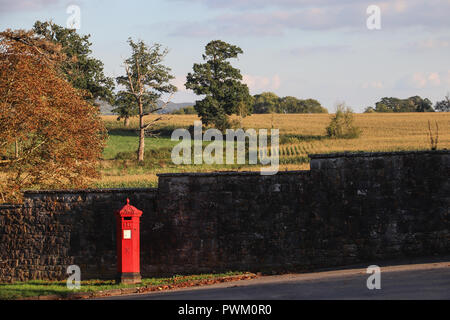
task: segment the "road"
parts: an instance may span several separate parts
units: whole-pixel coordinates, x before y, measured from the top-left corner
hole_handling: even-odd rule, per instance
[[[352,299],[406,299],[410,300],[419,299],[441,299],[450,300],[450,261],[435,263],[384,267],[381,268],[381,289],[368,290],[367,285],[367,279],[372,274],[367,274],[365,269],[356,269],[300,274],[292,274],[276,276],[263,276],[256,279],[217,284],[201,287],[179,289],[171,291],[109,297],[104,299],[122,300],[126,299],[143,300],[273,300]]]

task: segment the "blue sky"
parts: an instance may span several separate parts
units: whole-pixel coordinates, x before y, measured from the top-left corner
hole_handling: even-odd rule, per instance
[[[165,64],[172,68],[179,91],[173,98],[174,102],[194,102],[197,96],[183,87],[185,75],[192,70],[193,63],[200,62],[204,47],[210,40],[219,39],[240,46],[245,53],[232,63],[240,69],[253,95],[265,91],[272,91],[281,96],[291,95],[300,98],[315,98],[332,112],[337,101],[344,101],[358,112],[385,96],[405,98],[414,95],[430,98],[434,102],[443,98],[450,89],[450,0],[394,0],[390,1],[336,0],[226,0],[130,0],[126,1],[108,0],[89,1],[43,0],[0,0],[0,29],[30,29],[36,20],[53,20],[56,24],[65,25],[69,15],[65,10],[73,3],[81,8],[81,34],[91,34],[93,54],[104,62],[106,75],[117,76],[123,73],[122,62],[129,54],[127,38],[141,39],[149,43],[158,42],[170,49]],[[381,30],[368,30],[366,23],[368,16],[366,10],[369,5],[377,5],[381,10]]]

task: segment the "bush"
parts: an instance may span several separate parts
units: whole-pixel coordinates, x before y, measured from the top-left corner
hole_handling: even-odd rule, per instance
[[[350,107],[347,106],[343,103],[339,103],[336,109],[336,112],[326,130],[329,137],[334,138],[342,138],[347,139],[356,138],[360,136],[361,130],[353,124],[353,112]]]
[[[189,106],[187,107],[181,108],[177,110],[171,112],[171,114],[178,115],[184,115],[184,114],[188,115],[193,114],[191,115],[197,114],[197,112],[193,106]]]

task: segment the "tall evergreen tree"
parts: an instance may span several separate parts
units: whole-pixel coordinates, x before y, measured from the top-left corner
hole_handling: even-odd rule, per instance
[[[193,73],[188,73],[185,85],[186,89],[191,89],[198,95],[207,95],[204,99],[196,102],[195,108],[205,125],[214,124],[216,128],[223,130],[231,126],[228,117],[233,114],[244,116],[251,114],[251,108],[253,99],[249,92],[247,85],[241,82],[242,76],[239,69],[233,67],[228,60],[234,58],[243,53],[242,49],[238,47],[219,40],[215,40],[207,43],[203,57],[205,63],[193,65]]]

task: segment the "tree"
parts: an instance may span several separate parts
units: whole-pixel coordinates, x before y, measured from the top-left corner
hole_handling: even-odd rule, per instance
[[[183,114],[189,115],[193,115],[198,114],[193,106],[186,106],[188,107],[181,108],[172,112],[171,113],[171,114],[178,115],[185,115]]]
[[[328,136],[332,138],[346,138],[344,139],[357,138],[360,134],[360,129],[354,125],[353,121],[353,112],[351,108],[345,105],[345,103],[339,103],[337,106],[335,115],[331,119],[330,123],[326,129]]]
[[[124,119],[124,127],[128,127],[130,122],[130,118],[138,115],[138,109],[136,99],[131,95],[125,92],[119,92],[114,99],[113,105],[115,108],[111,110],[118,115],[117,121],[118,120]]]
[[[168,53],[168,49],[162,49],[161,45],[156,43],[149,47],[142,40],[135,42],[129,37],[128,42],[132,50],[132,56],[124,61],[126,75],[117,77],[116,82],[124,89],[118,92],[118,97],[122,97],[124,102],[131,102],[128,106],[128,112],[132,115],[137,114],[139,117],[139,145],[137,154],[137,158],[140,162],[144,160],[145,137],[145,133],[160,117],[147,124],[144,123],[144,116],[148,115],[162,109],[164,107],[158,107],[157,101],[163,93],[173,94],[178,89],[173,85],[168,82],[175,77],[170,74],[171,69],[163,65],[162,62]],[[125,107],[124,103],[121,107]]]
[[[280,103],[278,108],[280,113],[328,113],[327,109],[321,106],[321,105],[317,100],[313,99],[300,99],[291,96],[287,96],[280,99]]]
[[[279,110],[279,113],[299,113],[300,109],[299,101],[300,100],[295,97],[289,96],[287,96],[280,99],[280,102],[278,110]]]
[[[427,98],[423,99],[422,98],[418,96],[415,96],[408,99],[410,100],[408,101],[412,101],[416,108],[415,112],[433,112],[435,111],[432,106],[432,102]]]
[[[254,113],[262,114],[269,113],[276,113],[278,110],[280,98],[274,93],[270,92],[264,92],[262,93],[254,96],[253,114]]]
[[[414,112],[415,108],[410,109],[408,110],[404,110],[406,109],[401,107],[403,103],[401,99],[390,97],[391,98],[385,97],[383,97],[380,102],[375,103],[375,108],[376,112],[403,112],[401,111],[408,112]]]
[[[308,99],[304,100],[300,100],[299,104],[301,105],[301,109],[303,112],[304,113],[328,113],[328,110],[321,105],[318,100],[312,99]]]
[[[298,98],[289,96],[281,98],[275,94],[271,92],[263,92],[262,94],[256,95],[254,97],[253,113],[328,113],[327,109],[321,106],[321,105],[317,100],[313,99],[298,99]]]
[[[97,99],[101,99],[111,103],[113,102],[114,79],[104,76],[103,65],[101,61],[90,56],[92,52],[90,46],[93,44],[89,42],[90,35],[86,35],[80,36],[75,29],[70,29],[59,26],[50,21],[44,22],[37,21],[34,25],[34,32],[39,35],[54,43],[62,45],[62,52],[68,57],[61,65],[61,71],[69,82],[76,88],[85,90],[89,93],[85,98],[89,100],[93,103]]]
[[[230,123],[228,117],[233,114],[244,116],[251,114],[252,97],[249,93],[248,85],[241,83],[242,77],[239,69],[233,68],[228,60],[234,58],[243,53],[242,49],[238,47],[219,40],[215,40],[208,43],[205,48],[205,54],[203,54],[203,58],[206,62],[202,64],[193,64],[193,73],[188,73],[185,85],[186,89],[191,89],[198,95],[206,95],[204,99],[196,102],[194,107],[205,125],[212,124],[218,129],[223,130],[230,127]]]
[[[419,96],[414,96],[406,99],[402,99],[391,97],[383,97],[380,101],[376,103],[375,111],[378,112],[432,112],[434,111],[432,107],[432,103],[428,98],[423,99]]]
[[[60,47],[28,31],[15,31],[8,30],[0,33],[0,123],[0,179],[4,180],[0,185],[0,199],[4,202],[16,202],[21,200],[21,189],[33,187],[48,188],[83,187],[87,185],[89,180],[98,176],[97,163],[103,149],[106,136],[106,132],[97,108],[83,99],[84,93],[72,87],[59,73],[59,66],[65,57]]]
[[[450,112],[450,94],[448,93],[443,100],[436,102],[435,107],[435,108],[437,111],[446,112]]]

